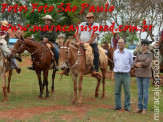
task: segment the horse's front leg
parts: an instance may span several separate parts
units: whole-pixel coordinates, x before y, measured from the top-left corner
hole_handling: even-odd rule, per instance
[[[72,77],[74,85],[74,97],[72,101],[72,104],[76,104],[75,103],[77,99],[77,76],[72,73]]]
[[[43,71],[44,80],[46,87],[46,96],[44,97],[49,97],[48,82],[48,69]]]
[[[52,84],[51,91],[54,92],[54,81],[56,72],[53,68],[52,80]]]
[[[4,101],[8,101],[7,97],[6,86],[6,79],[5,72],[2,76],[2,85],[4,97]]]
[[[9,70],[8,83],[7,92],[10,93],[10,85],[12,73],[12,69],[10,70]]]
[[[82,73],[79,77],[79,86],[78,88],[79,92],[79,96],[78,105],[80,108],[82,105],[82,85],[83,79],[83,75]]]
[[[35,70],[38,78],[40,90],[40,94],[41,95],[37,96],[41,98],[43,94],[43,87],[41,79],[41,70],[39,71],[40,70]]]
[[[102,98],[106,97],[105,96],[105,81],[107,69],[101,69],[102,73],[102,83],[103,85]]]

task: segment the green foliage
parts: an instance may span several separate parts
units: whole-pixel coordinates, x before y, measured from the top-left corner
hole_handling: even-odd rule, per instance
[[[105,33],[102,35],[101,44],[104,42],[108,42],[111,43],[111,39],[113,36],[114,35],[110,32],[106,33]]]

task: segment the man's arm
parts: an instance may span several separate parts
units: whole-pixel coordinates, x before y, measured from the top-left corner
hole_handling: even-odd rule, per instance
[[[98,34],[95,33],[93,36],[93,38],[92,36],[88,42],[90,44],[92,44],[98,35]]]

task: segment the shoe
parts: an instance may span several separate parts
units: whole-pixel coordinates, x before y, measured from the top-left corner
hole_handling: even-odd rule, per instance
[[[56,65],[54,68],[55,71],[59,71],[59,69]]]
[[[121,110],[121,108],[115,108],[112,110]]]
[[[99,73],[94,70],[93,70],[91,74],[92,76],[99,75]]]
[[[35,70],[34,67],[28,67],[29,70]]]
[[[16,59],[20,62],[22,62],[22,60],[20,56],[16,57]]]
[[[129,108],[125,108],[126,111],[131,111],[131,109]]]
[[[17,67],[16,70],[17,73],[19,74],[21,71],[21,69]]]
[[[142,115],[146,114],[146,109],[143,109],[142,114]]]
[[[135,113],[141,113],[142,111],[142,109],[136,108],[138,109],[133,112]]]

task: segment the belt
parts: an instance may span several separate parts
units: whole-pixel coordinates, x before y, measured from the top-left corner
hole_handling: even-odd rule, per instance
[[[125,74],[129,72],[116,72],[114,73],[121,74]]]

